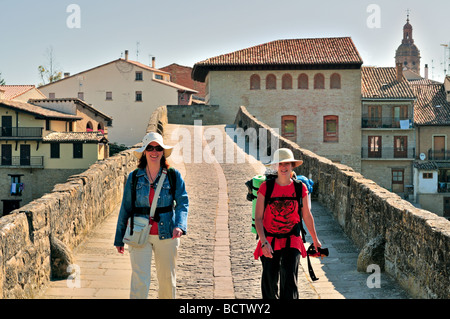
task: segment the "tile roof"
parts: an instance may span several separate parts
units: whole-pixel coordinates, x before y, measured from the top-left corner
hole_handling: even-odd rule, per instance
[[[397,72],[395,67],[375,67],[363,66],[361,69],[361,93],[363,99],[415,99],[415,95],[404,75],[401,82],[397,81]]]
[[[34,115],[38,118],[45,119],[68,120],[81,120],[82,118],[77,116],[56,111],[47,109],[45,108],[28,103],[6,100],[0,100],[0,107],[5,107],[16,110],[26,113]]]
[[[108,141],[104,135],[100,132],[52,132],[43,138],[43,142],[52,143],[50,142],[71,143],[75,142],[94,143],[107,143]]]
[[[330,65],[355,65],[359,68],[363,61],[350,37],[339,37],[335,38],[318,38],[296,39],[278,40],[251,47],[226,54],[210,58],[195,64],[193,69],[192,76],[194,80],[204,81],[209,70],[216,69],[224,69],[224,67],[254,67],[277,68],[282,67],[291,69],[295,68]]]
[[[0,88],[4,93],[3,98],[7,100],[11,100],[35,88],[45,99],[45,95],[40,92],[35,86],[36,85],[2,85]]]
[[[43,106],[46,104],[50,104],[54,102],[65,102],[67,101],[75,103],[80,105],[83,107],[88,109],[96,115],[102,117],[106,120],[108,121],[112,121],[112,117],[100,111],[84,101],[78,98],[57,98],[49,99],[51,98],[48,98],[44,99],[30,99],[28,102],[32,104],[36,104],[45,108],[53,108],[50,106]]]
[[[443,84],[439,83],[422,83],[420,82],[416,83],[412,82],[411,86],[417,97],[414,107],[414,123],[420,125],[450,125],[450,103],[447,102],[445,89]]]

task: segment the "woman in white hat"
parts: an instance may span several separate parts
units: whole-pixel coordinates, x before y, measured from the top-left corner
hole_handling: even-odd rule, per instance
[[[302,205],[301,212],[299,212],[299,203],[296,196],[297,184],[293,179],[293,169],[301,165],[303,161],[295,159],[291,150],[286,148],[279,148],[274,154],[273,160],[269,165],[275,166],[277,173],[276,180],[267,180],[261,184],[258,193],[255,211],[255,226],[260,239],[254,253],[255,259],[261,259],[263,269],[261,281],[262,298],[267,299],[298,299],[297,273],[301,255],[306,258],[306,252],[300,231],[301,221],[300,214],[313,240],[316,249],[322,246],[316,235],[313,217],[310,210],[306,185],[302,185]],[[270,198],[265,198],[269,183],[272,190]],[[280,281],[280,289],[278,289],[278,281]]]
[[[123,198],[118,219],[114,244],[120,254],[124,254],[124,238],[129,218],[133,215],[148,218],[151,225],[148,239],[144,246],[139,248],[129,246],[132,271],[130,298],[147,298],[150,285],[152,252],[154,252],[157,275],[159,286],[158,295],[160,299],[168,299],[175,298],[176,282],[176,264],[177,252],[181,235],[186,234],[189,202],[184,182],[178,170],[170,168],[166,160],[170,156],[173,147],[164,144],[162,136],[154,132],[150,132],[143,138],[142,147],[134,151],[134,155],[139,159],[134,182],[132,172],[128,177],[124,190]],[[155,191],[161,176],[167,170],[167,175],[163,182],[157,202],[157,207],[153,218],[149,218],[149,214]],[[133,184],[135,189],[135,205],[133,213],[132,196]]]

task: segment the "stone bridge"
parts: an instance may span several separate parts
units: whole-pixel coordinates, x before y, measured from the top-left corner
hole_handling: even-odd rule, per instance
[[[171,165],[179,169],[185,179],[190,201],[188,234],[182,238],[177,267],[177,297],[186,299],[223,298],[260,299],[260,279],[261,265],[251,256],[256,244],[255,235],[250,232],[251,203],[245,200],[247,190],[244,183],[254,175],[263,173],[265,168],[246,145],[270,145],[274,138],[279,140],[279,147],[290,147],[304,162],[297,173],[311,177],[315,182],[312,209],[319,238],[324,246],[330,248],[330,257],[312,260],[318,281],[312,283],[307,271],[306,259],[302,259],[299,277],[300,296],[307,299],[344,298],[382,299],[415,298],[449,298],[450,253],[450,222],[429,212],[416,208],[345,166],[332,163],[276,135],[274,131],[252,116],[242,107],[237,115],[235,124],[244,130],[230,129],[224,125],[176,125],[167,123],[167,108],[161,107],[152,116],[148,130],[161,131],[171,144],[182,143],[182,152],[171,155]],[[56,185],[54,191],[0,219],[0,298],[128,298],[131,271],[128,258],[118,254],[112,244],[125,177],[137,165],[130,150],[94,165],[84,173],[71,177],[67,183]],[[149,296],[156,299],[157,281],[153,270]]]

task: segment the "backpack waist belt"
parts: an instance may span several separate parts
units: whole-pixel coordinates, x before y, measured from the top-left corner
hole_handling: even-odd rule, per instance
[[[291,235],[300,236],[302,232],[301,231],[302,227],[301,222],[299,222],[287,233],[269,233],[264,227],[264,232],[266,237],[273,237],[278,239],[281,238],[289,238]]]
[[[173,211],[173,205],[168,205],[170,206],[161,207],[157,207],[153,218],[154,221],[159,222],[160,218],[160,214],[171,212]],[[133,211],[134,215],[138,214],[143,215],[149,215],[150,211],[150,207],[135,207]]]

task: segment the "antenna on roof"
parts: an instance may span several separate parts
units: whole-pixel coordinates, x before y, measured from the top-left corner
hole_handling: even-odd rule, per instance
[[[140,43],[141,42],[137,41],[136,46],[137,47],[136,50],[136,61],[140,62],[139,61],[139,57],[138,59],[139,53],[139,47]]]

